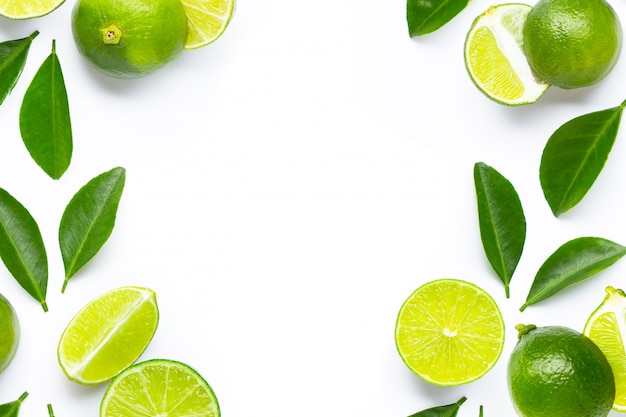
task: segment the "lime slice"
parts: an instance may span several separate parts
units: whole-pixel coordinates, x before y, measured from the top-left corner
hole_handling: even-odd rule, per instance
[[[137,360],[150,342],[157,328],[159,316],[155,293],[151,289],[129,286],[112,290],[91,301],[74,316],[65,329],[60,339],[57,352],[59,364],[69,379],[81,384],[92,385],[107,381]]]
[[[27,19],[39,17],[50,13],[64,3],[64,0],[0,0],[0,15],[10,19]]]
[[[598,345],[606,357],[612,368],[615,379],[616,389],[616,394],[613,407],[616,411],[622,412],[626,411],[626,354],[622,330],[626,333],[626,294],[620,289],[615,289],[610,286],[606,288],[606,295],[603,301],[600,305],[590,316],[585,325],[583,333]]]
[[[220,417],[220,411],[217,399],[211,388],[201,375],[189,366],[180,362],[163,359],[152,359],[129,367],[112,380],[103,397],[100,408],[100,417],[181,417],[185,416],[202,417]]]
[[[413,292],[403,304],[398,315],[395,332],[396,347],[405,364],[416,374],[426,381],[435,385],[448,386],[464,384],[478,379],[489,371],[495,364],[502,353],[504,342],[504,325],[500,310],[491,296],[476,285],[461,280],[451,279],[438,279],[425,284]]]
[[[464,48],[465,65],[474,84],[489,98],[502,104],[511,105],[520,105],[533,103],[546,91],[549,85],[537,77],[530,67],[522,48],[522,30],[524,22],[532,6],[516,3],[509,3],[490,7],[475,19],[467,35]]]
[[[232,16],[235,5],[235,0],[181,0],[186,12],[188,21],[188,36],[184,49],[196,49],[205,46],[213,42],[219,38],[225,30]]]

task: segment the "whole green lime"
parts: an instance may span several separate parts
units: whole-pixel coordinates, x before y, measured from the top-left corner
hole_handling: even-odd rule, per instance
[[[620,54],[622,43],[622,31],[619,19],[612,7],[604,0],[539,0],[529,12],[523,27],[523,39],[524,51],[531,67],[539,78],[552,85],[567,89],[583,87],[597,83],[609,73],[616,63]]]
[[[0,294],[0,372],[7,368],[15,356],[19,344],[20,334],[20,327],[16,312],[8,300]]]
[[[75,41],[80,52],[104,74],[118,78],[135,78],[147,75],[161,68],[179,56],[185,44],[188,32],[188,25],[185,11],[181,0],[77,0],[72,13],[72,28]]]
[[[570,328],[559,326],[537,327],[533,325],[518,325],[519,339],[510,357],[508,365],[508,385],[513,404],[518,414],[523,417],[606,417],[610,411],[615,397],[615,385],[614,378],[610,365],[601,350],[589,338]]]

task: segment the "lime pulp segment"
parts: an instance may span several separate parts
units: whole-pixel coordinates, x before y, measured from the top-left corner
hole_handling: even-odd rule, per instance
[[[27,19],[39,17],[50,13],[63,4],[64,0],[0,0],[0,15],[12,19]]]
[[[235,8],[235,0],[181,0],[187,16],[188,24],[189,29],[185,49],[196,49],[209,44],[216,40],[222,35],[229,23]]]

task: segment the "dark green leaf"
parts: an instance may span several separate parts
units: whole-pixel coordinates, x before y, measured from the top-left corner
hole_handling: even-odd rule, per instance
[[[453,417],[457,416],[458,411],[461,405],[466,401],[466,397],[462,397],[460,400],[455,403],[447,405],[439,406],[421,411],[411,415],[410,417]]]
[[[542,265],[536,275],[526,300],[520,311],[522,311],[528,306],[546,299],[566,288],[589,278],[597,274],[615,263],[626,254],[626,247],[602,238],[592,237],[581,237],[565,243],[554,252]]]
[[[21,135],[25,145],[34,161],[53,179],[59,179],[68,168],[71,160],[73,146],[71,125],[68,99],[60,63],[56,51],[55,42],[53,41],[52,52],[44,62],[35,75],[24,96],[19,117]]]
[[[0,188],[0,257],[9,271],[21,286],[33,297],[40,302],[44,310],[47,312],[46,295],[48,276],[48,264],[46,251],[38,225],[25,207],[6,191]]]
[[[470,0],[407,0],[407,20],[409,31],[409,35],[412,37],[424,35],[435,31],[450,21],[464,9],[468,4]]]
[[[26,38],[7,41],[0,44],[0,105],[4,102],[5,98],[10,94],[17,82],[21,74],[24,67],[32,41],[40,33],[36,31]]]
[[[521,256],[523,250],[526,234],[526,222],[522,206],[519,197],[512,184],[495,169],[479,161],[474,167],[474,177],[477,199],[479,222],[482,244],[488,260],[500,279],[504,283],[506,297],[509,298],[509,284]]]
[[[28,392],[24,392],[16,401],[11,402],[0,405],[0,417],[18,417],[19,411],[21,404],[28,395]]]
[[[615,141],[626,101],[619,106],[604,110],[583,115],[573,119],[560,126],[552,135],[547,142],[542,155],[540,167],[540,180],[544,195],[554,215],[557,216],[571,209],[581,201],[593,184],[603,168]]]
[[[70,278],[91,259],[95,256],[108,239],[114,227],[117,211],[125,183],[125,168],[117,167],[94,178],[85,185],[72,197],[63,214],[59,229],[59,241],[65,268],[65,279],[62,290],[64,291]]]

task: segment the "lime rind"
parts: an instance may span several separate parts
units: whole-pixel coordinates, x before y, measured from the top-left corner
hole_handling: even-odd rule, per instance
[[[534,103],[544,94],[549,85],[537,77],[532,70],[524,53],[522,42],[522,30],[525,19],[532,6],[521,3],[507,3],[490,7],[475,19],[470,28],[464,46],[464,56],[466,68],[473,82],[483,94],[494,101],[506,105],[515,106]]]
[[[501,356],[504,345],[504,323],[500,310],[492,297],[476,285],[462,280],[446,278],[429,282],[416,289],[404,302],[398,314],[395,333],[396,348],[406,366],[422,379],[434,385],[447,386],[461,385],[479,379],[492,369]]]
[[[16,20],[23,20],[41,17],[52,12],[62,5],[66,0],[0,0],[0,15],[9,19]]]
[[[626,411],[626,348],[624,344],[624,335],[626,335],[626,295],[623,290],[607,286],[604,300],[589,317],[584,327],[583,334],[590,338],[603,352],[612,368],[615,379],[616,393],[613,409],[620,412]]]
[[[127,368],[113,379],[105,392],[100,405],[100,417],[135,417],[139,415],[178,416],[187,415],[197,417],[220,417],[219,403],[213,390],[206,380],[197,371],[187,364],[169,359],[150,359],[133,365]],[[170,412],[175,407],[175,411]]]
[[[231,20],[235,9],[235,0],[181,0],[187,16],[188,22],[188,36],[184,49],[188,50],[197,49],[212,43],[222,36]]]

